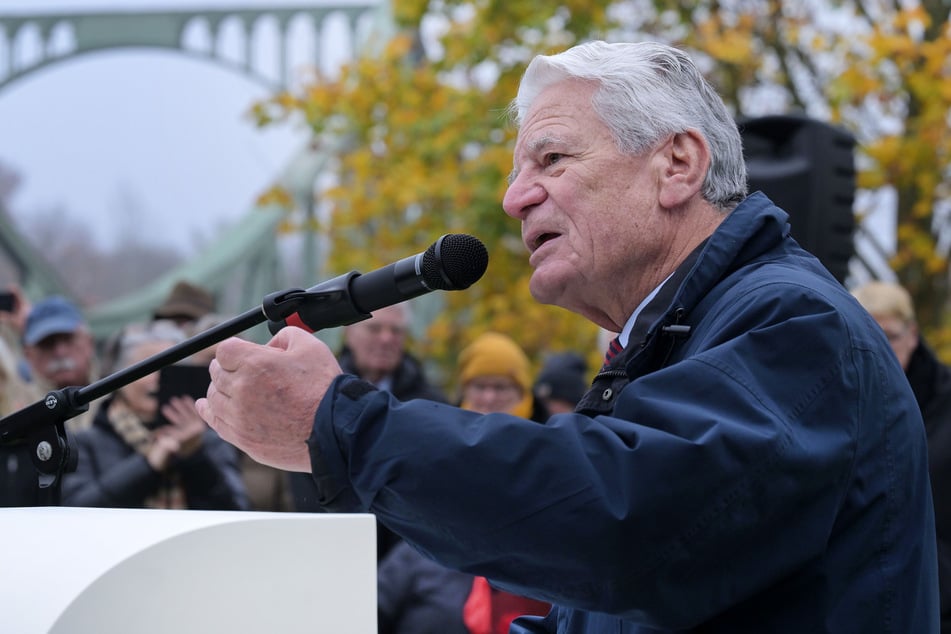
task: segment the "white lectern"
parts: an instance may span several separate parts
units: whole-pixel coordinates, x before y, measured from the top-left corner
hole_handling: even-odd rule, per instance
[[[0,533],[4,541],[0,554],[0,631],[21,634],[102,634],[279,633],[376,634],[376,581],[375,522],[372,515],[143,510],[43,507],[39,508],[0,509]]]

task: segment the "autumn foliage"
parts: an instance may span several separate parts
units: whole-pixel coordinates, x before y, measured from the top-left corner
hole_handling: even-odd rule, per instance
[[[333,183],[320,194],[332,210],[316,230],[330,237],[326,263],[331,272],[368,270],[422,249],[444,232],[472,233],[487,243],[490,267],[481,281],[465,292],[439,294],[439,308],[415,350],[438,363],[449,378],[459,349],[478,332],[493,328],[513,335],[538,362],[545,352],[568,349],[590,352],[591,366],[597,365],[596,327],[569,312],[533,302],[526,287],[530,272],[517,221],[506,217],[501,208],[515,132],[505,113],[522,71],[533,55],[562,49],[584,39],[660,39],[689,50],[739,117],[798,111],[843,126],[858,138],[859,185],[869,190],[892,187],[898,199],[899,247],[892,266],[915,296],[924,327],[947,356],[951,351],[951,337],[944,331],[947,297],[946,218],[935,210],[948,209],[949,115],[951,108],[951,50],[947,11],[938,0],[911,9],[896,1],[874,3],[874,14],[861,3],[778,0],[752,2],[670,1],[605,3],[565,0],[556,5],[519,0],[441,1],[393,0],[396,35],[330,77],[316,76],[301,92],[278,94],[253,108],[261,126],[289,120],[306,120],[316,144],[327,138],[345,139]],[[442,30],[438,38],[426,38],[420,27],[424,20]]]

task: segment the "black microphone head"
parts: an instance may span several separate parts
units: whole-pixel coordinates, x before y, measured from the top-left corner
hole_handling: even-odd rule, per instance
[[[482,277],[488,266],[488,254],[485,245],[478,239],[473,236],[464,234],[446,234],[440,238],[427,249],[423,255],[421,267],[422,282],[431,290],[464,290]]]

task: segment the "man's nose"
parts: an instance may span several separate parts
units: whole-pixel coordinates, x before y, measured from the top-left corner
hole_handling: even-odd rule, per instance
[[[541,185],[527,174],[523,172],[516,176],[511,182],[503,198],[502,205],[506,214],[517,219],[523,219],[530,209],[545,200],[547,194]]]

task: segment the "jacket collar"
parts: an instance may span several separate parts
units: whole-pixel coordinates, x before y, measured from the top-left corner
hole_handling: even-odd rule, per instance
[[[761,192],[756,192],[748,197],[733,210],[716,229],[704,245],[702,252],[686,275],[672,302],[688,313],[704,298],[717,283],[734,271],[779,245],[789,234],[788,214],[776,206]]]
[[[788,214],[777,207],[762,193],[756,192],[739,204],[704,242],[682,262],[661,290],[641,312],[632,330],[627,347],[595,377],[591,389],[578,405],[577,410],[609,411],[617,394],[633,378],[664,366],[677,343],[690,335],[690,315],[700,302],[725,278],[752,260],[777,247],[789,234]],[[665,339],[661,348],[659,339]]]

